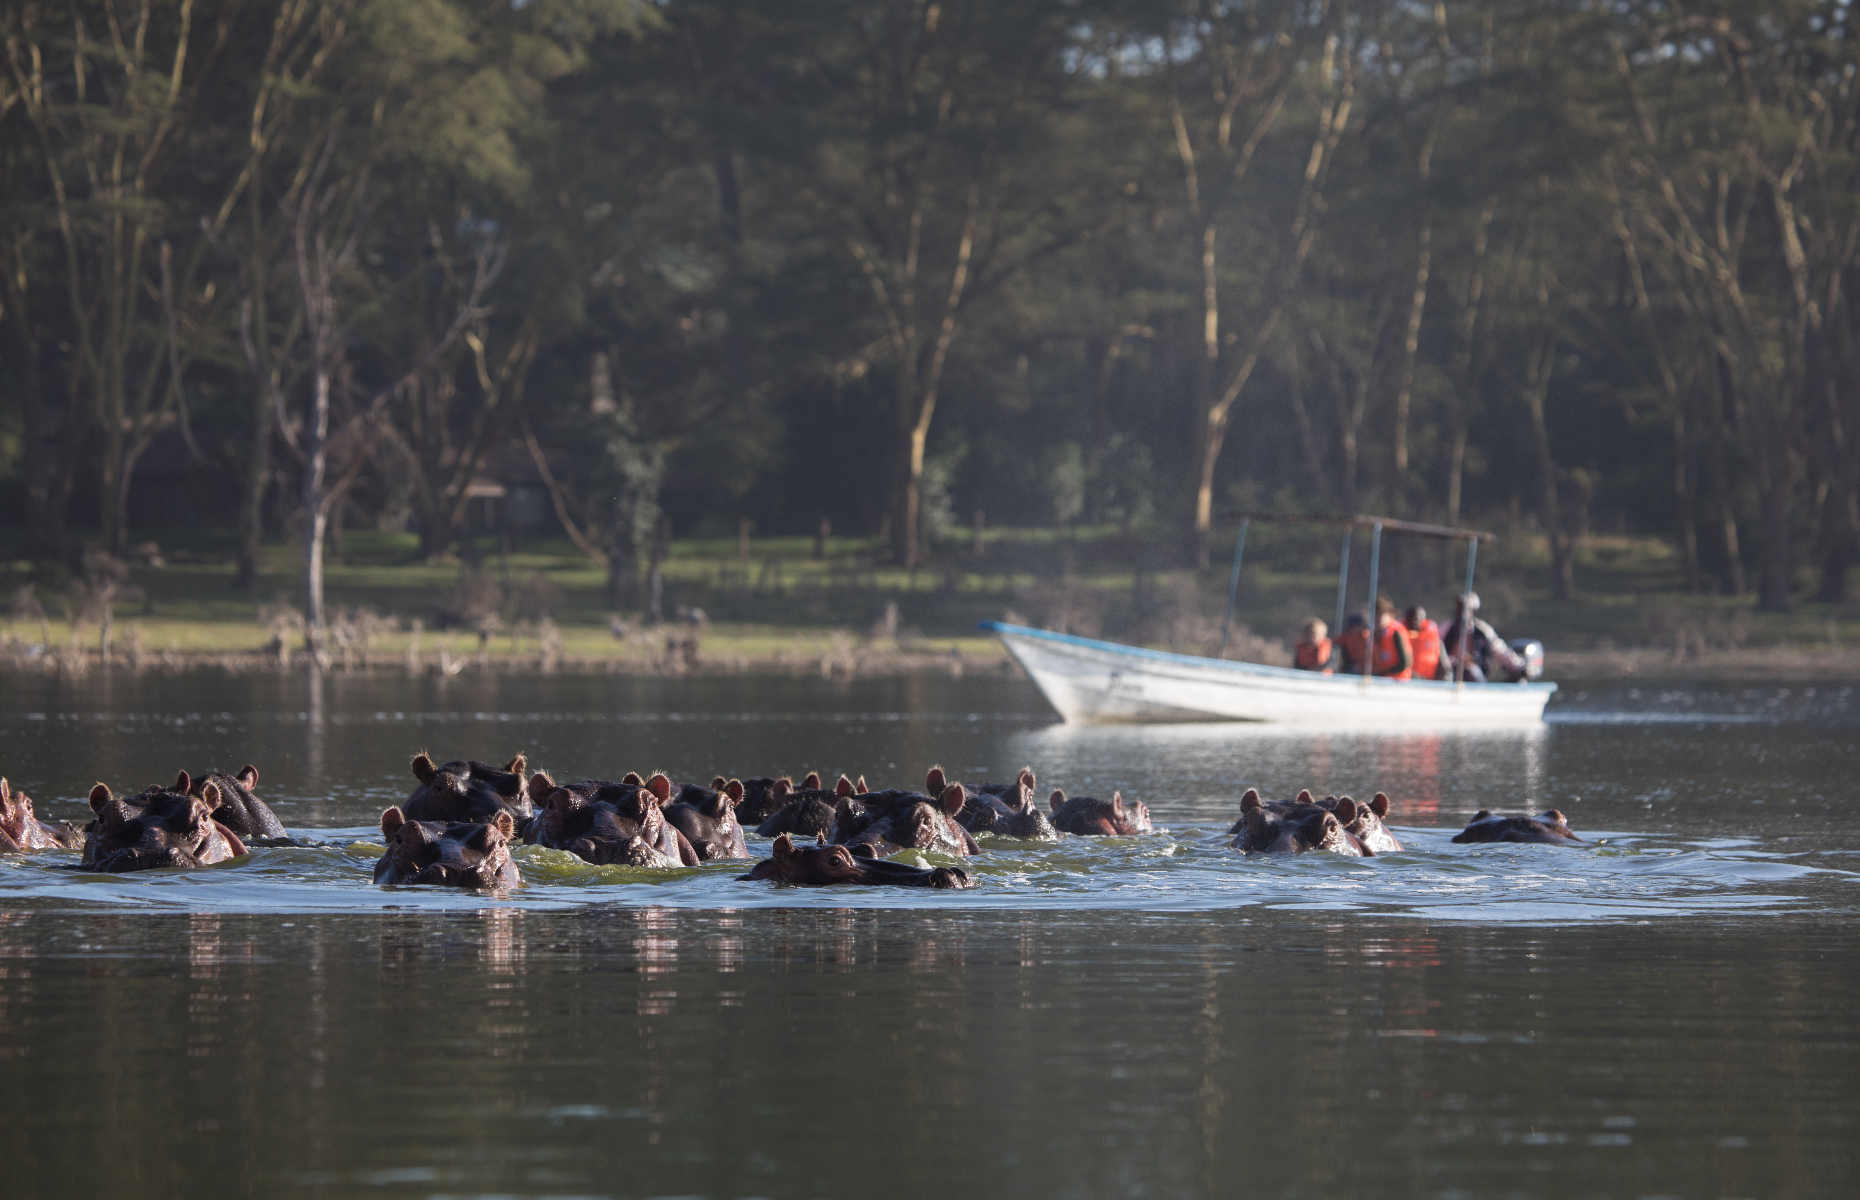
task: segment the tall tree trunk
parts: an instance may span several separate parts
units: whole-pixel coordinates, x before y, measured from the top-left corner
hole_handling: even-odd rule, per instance
[[[1550,550],[1553,596],[1559,601],[1570,601],[1575,591],[1571,548],[1559,502],[1557,470],[1547,429],[1546,408],[1547,393],[1553,370],[1556,335],[1548,329],[1546,312],[1546,325],[1530,357],[1524,388],[1540,485],[1540,509]],[[1547,291],[1540,288],[1539,303],[1547,305]]]
[[[314,662],[321,653],[324,624],[324,555],[328,521],[328,498],[325,491],[331,379],[328,364],[321,362],[316,365],[311,412],[304,431],[305,466],[303,505],[306,521],[304,545],[305,561],[305,604],[304,613],[306,646]]]

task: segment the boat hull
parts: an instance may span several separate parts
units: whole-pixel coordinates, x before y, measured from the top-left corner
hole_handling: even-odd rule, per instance
[[[982,626],[997,635],[1064,721],[1085,723],[1122,722],[1245,721],[1324,726],[1432,728],[1529,726],[1539,722],[1556,683],[1466,684],[1328,675],[1264,665],[1165,652],[992,621]]]

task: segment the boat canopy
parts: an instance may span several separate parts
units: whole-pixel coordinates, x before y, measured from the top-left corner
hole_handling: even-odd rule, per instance
[[[1336,614],[1332,628],[1341,631],[1345,616],[1350,552],[1356,530],[1364,527],[1371,531],[1370,573],[1367,609],[1373,615],[1379,590],[1380,546],[1385,532],[1468,543],[1463,595],[1473,591],[1478,546],[1481,542],[1497,540],[1495,533],[1476,529],[1404,520],[1385,516],[1365,514],[1294,514],[1259,512],[1224,513],[1225,520],[1239,520],[1218,657],[1225,657],[1238,591],[1238,585],[1248,529],[1255,522],[1341,526],[1344,530],[1339,560]],[[1454,683],[1461,683],[1470,622],[1462,622],[1454,658]],[[1369,676],[1371,656],[1365,655],[1362,674]]]

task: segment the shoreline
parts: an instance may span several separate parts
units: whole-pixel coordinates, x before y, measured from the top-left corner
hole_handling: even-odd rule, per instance
[[[795,646],[775,651],[706,653],[673,643],[662,655],[585,655],[506,651],[466,654],[335,653],[323,656],[325,673],[448,677],[476,674],[526,674],[652,678],[758,676],[846,679],[910,676],[1020,676],[1020,671],[1000,645],[836,645],[824,650],[797,640]],[[1838,679],[1860,681],[1860,647],[1781,648],[1747,647],[1677,653],[1670,647],[1643,646],[1562,651],[1549,656],[1555,671],[1546,681],[1571,684],[1632,679],[1816,682]],[[114,650],[106,657],[94,648],[11,647],[0,657],[0,674],[80,677],[96,673],[164,674],[214,670],[230,673],[299,674],[315,669],[305,650]]]

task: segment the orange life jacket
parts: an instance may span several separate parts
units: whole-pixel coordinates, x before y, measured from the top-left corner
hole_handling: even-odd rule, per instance
[[[1443,647],[1438,626],[1431,618],[1423,621],[1420,628],[1409,630],[1413,656],[1413,672],[1415,677],[1426,680],[1438,679],[1443,652]]]
[[[1377,675],[1402,680],[1410,679],[1413,673],[1412,669],[1401,669],[1402,655],[1399,648],[1409,643],[1408,632],[1399,622],[1391,621],[1377,631],[1373,672]],[[1410,660],[1412,664],[1412,653],[1410,647]]]
[[[1309,670],[1320,670],[1324,673],[1331,673],[1332,668],[1328,665],[1332,654],[1332,640],[1328,637],[1312,642],[1300,642],[1295,648],[1295,665],[1298,669]]]
[[[1343,669],[1352,674],[1361,674],[1363,663],[1368,659],[1370,644],[1370,630],[1366,627],[1358,627],[1344,633],[1337,641],[1344,655]]]

